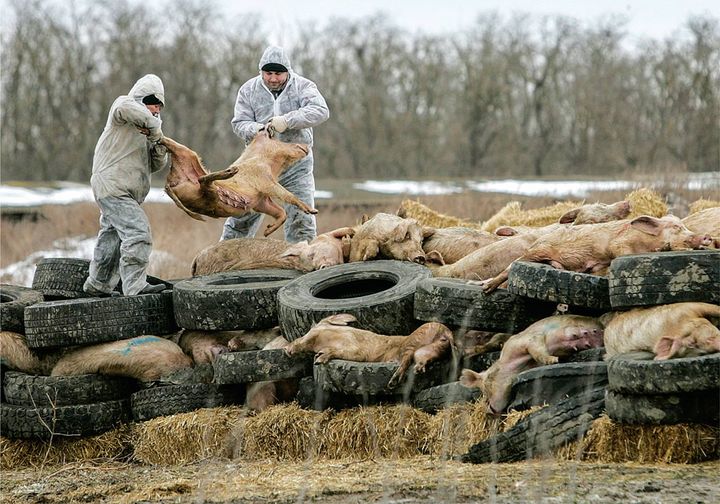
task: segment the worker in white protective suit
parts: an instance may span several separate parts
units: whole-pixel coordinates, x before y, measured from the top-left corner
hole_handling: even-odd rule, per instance
[[[91,183],[94,197],[100,209],[100,227],[88,278],[84,285],[84,292],[95,296],[120,295],[113,291],[121,279],[123,294],[127,296],[159,292],[167,287],[163,284],[149,285],[146,272],[152,247],[151,233],[148,218],[140,206],[149,192],[151,174],[168,166],[170,162],[166,147],[158,143],[162,138],[160,112],[165,103],[164,87],[160,78],[153,74],[147,74],[138,80],[127,95],[120,96],[113,102],[103,131],[95,147]]]
[[[290,59],[282,47],[271,46],[265,49],[259,63],[260,74],[244,83],[238,92],[231,123],[233,132],[249,144],[261,128],[268,126],[275,134],[275,138],[288,143],[303,143],[311,146],[308,155],[288,168],[280,175],[278,182],[310,207],[314,208],[315,182],[313,172],[313,127],[329,119],[329,108],[314,82],[293,72]],[[310,241],[317,236],[315,215],[306,214],[294,205],[286,204],[285,209],[287,216],[284,226],[285,241],[294,243],[304,240]],[[221,240],[244,237],[254,237],[261,226],[263,215],[258,213],[250,213],[240,217],[229,217],[224,224]]]

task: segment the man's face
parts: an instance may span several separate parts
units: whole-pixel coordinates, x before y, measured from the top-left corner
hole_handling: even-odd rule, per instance
[[[145,104],[146,108],[150,111],[153,116],[157,117],[162,109],[162,105],[158,104],[152,105],[149,104]]]
[[[272,91],[278,91],[282,89],[287,81],[289,75],[287,71],[283,72],[267,71],[262,70],[262,74],[263,80],[266,86]]]

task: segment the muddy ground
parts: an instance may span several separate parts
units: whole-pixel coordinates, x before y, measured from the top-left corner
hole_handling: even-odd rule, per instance
[[[0,474],[0,502],[15,503],[197,503],[294,502],[349,503],[371,502],[398,503],[432,502],[557,503],[720,503],[720,461],[688,465],[605,464],[540,460],[511,464],[474,465],[422,456],[403,460],[378,459],[359,462],[319,461],[298,463],[248,462],[214,459],[183,466],[157,466],[135,465],[112,462],[89,462],[39,468],[4,471]]]

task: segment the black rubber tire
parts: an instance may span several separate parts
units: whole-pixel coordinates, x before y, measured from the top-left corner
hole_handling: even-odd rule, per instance
[[[243,404],[245,397],[245,387],[234,386],[230,387],[211,384],[184,384],[182,385],[167,385],[148,388],[139,391],[132,394],[130,399],[133,418],[138,421],[143,421],[162,416],[167,416],[179,413],[187,412],[202,408],[210,408],[238,404]]]
[[[417,393],[413,399],[413,406],[426,412],[433,413],[454,404],[470,402],[477,400],[482,394],[479,388],[472,388],[466,387],[456,381],[424,389]]]
[[[411,365],[404,378],[395,388],[388,388],[388,382],[399,366],[398,363],[380,362],[358,362],[339,359],[334,359],[324,364],[314,365],[313,376],[315,381],[324,391],[359,396],[396,396],[407,397],[421,390],[455,380],[457,376],[457,368],[452,362],[446,361],[429,363],[424,373],[416,374]]]
[[[697,423],[711,425],[717,427],[720,423],[720,389],[715,389],[674,394],[625,394],[608,390],[606,397],[606,411],[609,418],[618,423],[652,425],[665,425],[685,423]]]
[[[315,381],[313,377],[304,377],[299,380],[298,389],[296,400],[302,408],[320,411],[327,409],[332,409],[337,411],[354,407],[375,404],[382,401],[385,397],[380,398],[376,397],[367,397],[365,402],[361,397],[352,395],[329,392],[322,389]],[[397,401],[395,397],[390,396],[388,400],[392,403]]]
[[[596,388],[585,394],[575,396],[530,414],[510,429],[474,445],[464,455],[460,456],[460,461],[475,463],[502,463],[526,460],[549,452],[569,442],[580,439],[590,427],[594,419],[600,416],[604,408],[605,388]]]
[[[209,330],[264,329],[278,325],[277,297],[278,290],[292,280],[302,275],[301,271],[280,269],[258,269],[217,273],[209,275],[196,277],[176,283],[174,287],[174,296],[175,316],[179,326],[186,329]]]
[[[25,334],[24,315],[25,308],[34,304],[39,303],[44,301],[43,293],[33,289],[25,287],[6,284],[0,284],[0,331],[8,331]]]
[[[516,261],[511,266],[508,278],[507,290],[516,295],[557,303],[562,303],[572,306],[585,307],[600,311],[609,311],[611,307],[608,286],[608,279],[602,276],[557,269],[549,265],[540,263]]]
[[[556,304],[533,300],[515,295],[504,289],[497,289],[487,296],[479,285],[469,284],[462,279],[446,278],[429,278],[418,282],[414,303],[414,317],[419,320],[440,322],[448,326],[516,334],[536,321],[551,315],[555,309]]]
[[[161,376],[157,381],[147,382],[143,382],[144,386],[149,387],[161,385],[173,385],[190,384],[213,383],[214,379],[214,370],[213,363],[204,363],[202,364],[196,364],[192,367],[188,368],[183,368],[169,374]]]
[[[649,306],[694,301],[720,304],[720,250],[694,250],[692,251],[676,251],[622,256],[613,260],[610,266],[608,276],[610,301],[614,310],[639,306]]]
[[[287,340],[292,341],[303,336],[315,323],[332,314],[347,313],[354,315],[357,319],[355,326],[380,334],[395,335],[408,335],[420,325],[413,317],[413,306],[416,286],[419,281],[432,275],[430,270],[422,265],[405,261],[385,260],[375,260],[343,264],[308,273],[290,282],[278,292],[278,316],[281,332]]]
[[[248,383],[264,381],[272,381],[313,376],[313,354],[300,354],[293,356],[288,356],[283,349],[269,349],[267,350],[232,352],[219,355],[214,362],[215,374],[214,382],[220,384]]]
[[[61,300],[39,303],[26,308],[25,313],[27,345],[32,348],[57,347],[88,344],[125,339],[141,335],[161,335],[170,334],[178,330],[173,314],[172,302],[173,298],[172,291],[167,290],[161,293],[131,296]]]
[[[683,393],[716,388],[720,387],[720,352],[696,357],[677,358],[665,360],[653,360],[654,354],[647,352],[634,352],[636,353],[620,354],[608,359],[608,389],[617,392],[629,394],[644,394]]]
[[[538,405],[553,405],[571,397],[585,393],[589,390],[601,387],[606,387],[608,382],[607,371],[607,364],[601,360],[592,362],[573,362],[542,366],[522,372],[516,377],[511,390],[511,401],[506,410],[525,410]]]
[[[37,408],[5,404],[1,404],[2,414],[0,418],[0,431],[4,437],[15,439],[34,438],[47,439],[52,437],[48,426],[52,429],[54,437],[63,436],[90,436],[110,430],[122,423],[127,423],[130,419],[129,399],[111,401],[79,405],[71,405],[52,408]]]
[[[31,375],[19,372],[7,371],[3,379],[4,400],[10,404],[27,407],[53,407],[97,403],[129,398],[130,394],[139,389],[139,385],[136,380],[125,377],[91,374],[72,376],[45,376]]]
[[[499,359],[501,351],[493,351],[495,352],[490,352],[463,357],[462,364],[462,369],[469,369],[479,373],[487,369]]]
[[[82,291],[84,284],[89,274],[90,260],[75,258],[44,258],[37,262],[32,285],[33,289],[41,291],[44,295],[46,300],[73,299],[94,297]],[[172,289],[172,282],[167,281],[148,275],[147,282],[152,285],[164,283],[168,289]],[[121,281],[115,290],[121,293],[122,289]]]

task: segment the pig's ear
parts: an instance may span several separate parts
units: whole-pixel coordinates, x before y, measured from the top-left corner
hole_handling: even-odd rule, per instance
[[[328,323],[334,325],[346,326],[349,322],[350,323],[357,321],[356,317],[351,314],[345,313],[338,314],[332,315],[324,319]]]
[[[396,242],[401,242],[405,240],[408,233],[409,227],[412,223],[408,220],[404,220],[398,224],[393,233],[393,240]]]
[[[374,258],[378,255],[379,251],[379,243],[375,240],[366,240],[362,256],[363,261],[369,260]]]
[[[660,221],[652,216],[643,215],[636,218],[631,221],[631,226],[640,231],[654,236],[658,236],[661,231]]]
[[[462,385],[466,387],[475,388],[480,388],[484,382],[486,377],[485,372],[479,373],[473,371],[469,369],[463,369],[459,380]]]
[[[355,229],[352,227],[342,227],[329,232],[328,234],[334,238],[342,238],[346,236],[352,237],[355,233]]]
[[[348,236],[343,236],[341,239],[341,247],[343,259],[344,262],[348,262],[350,255],[351,248],[352,244],[352,239]]]
[[[567,212],[561,216],[558,222],[564,224],[570,223],[574,222],[578,215],[580,210],[579,208],[575,209]]]
[[[368,215],[366,214],[362,214],[361,220],[361,224],[362,224],[366,223],[369,219]]]
[[[513,236],[518,234],[517,230],[509,226],[501,226],[495,230],[495,234],[499,236]]]
[[[678,354],[684,345],[681,338],[674,338],[666,336],[662,336],[657,342],[653,350],[655,354],[655,360],[667,360]]]
[[[307,240],[303,240],[292,245],[278,257],[299,257],[302,253],[308,246]]]
[[[440,252],[436,250],[432,250],[426,254],[426,262],[429,263],[434,263],[440,265],[440,266],[445,265],[444,260],[441,253]]]
[[[422,235],[423,239],[425,239],[430,237],[434,235],[436,231],[436,228],[432,227],[424,226],[422,228]]]

